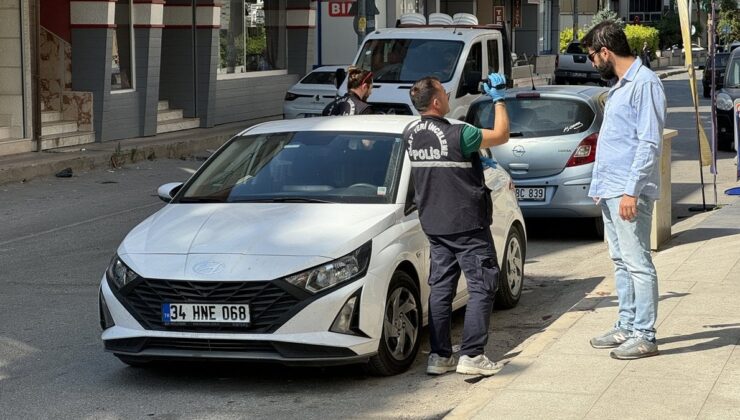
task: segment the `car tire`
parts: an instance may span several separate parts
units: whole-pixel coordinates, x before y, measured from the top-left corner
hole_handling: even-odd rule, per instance
[[[596,238],[603,240],[604,238],[604,221],[602,216],[601,216],[594,218],[593,227]]]
[[[716,139],[717,137],[717,149],[720,151],[732,151],[734,144],[734,138],[729,135],[723,135],[718,133]]]
[[[420,345],[420,335],[422,324],[422,307],[418,288],[413,279],[406,273],[402,271],[396,271],[391,280],[383,314],[383,324],[378,353],[369,360],[367,370],[372,374],[378,376],[391,376],[407,371],[415,359]],[[406,310],[401,309],[408,304],[412,306]],[[395,313],[399,314],[394,318]]]
[[[526,256],[526,246],[523,239],[523,235],[518,227],[513,226],[507,238],[504,251],[503,262],[500,272],[499,279],[499,285],[495,299],[495,307],[499,309],[510,309],[515,307],[518,303],[521,296],[524,277],[524,263]]]
[[[148,359],[144,359],[139,357],[126,355],[114,354],[120,361],[127,365],[132,367],[139,368],[147,367],[152,365],[152,361]]]
[[[711,94],[711,90],[707,87],[704,87],[703,90],[703,97],[706,98],[710,98]]]

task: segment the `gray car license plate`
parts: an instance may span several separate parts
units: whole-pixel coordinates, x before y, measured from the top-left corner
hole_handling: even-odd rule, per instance
[[[545,187],[516,187],[516,194],[518,201],[545,201]]]

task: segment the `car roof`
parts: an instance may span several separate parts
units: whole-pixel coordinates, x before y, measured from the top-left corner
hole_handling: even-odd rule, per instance
[[[328,66],[324,66],[318,67],[312,70],[311,73],[316,72],[334,72],[338,69],[345,69],[345,70],[350,66],[348,65],[326,65]]]
[[[567,95],[579,97],[585,100],[594,99],[609,91],[609,88],[591,85],[547,85],[545,86],[537,86],[536,90],[532,90],[531,86],[527,87],[519,87],[507,90],[506,97],[512,97],[522,93],[538,93],[543,96],[554,95]],[[483,95],[474,102],[475,103],[491,100],[487,95]]]
[[[246,135],[284,132],[307,131],[335,131],[389,133],[401,134],[408,124],[419,119],[419,116],[392,115],[356,115],[336,117],[338,116],[282,120],[273,121],[259,124],[242,131],[237,135]],[[460,120],[448,119],[454,124],[461,124]]]
[[[397,38],[420,39],[429,39],[451,41],[460,41],[467,42],[472,40],[479,36],[488,32],[501,32],[496,28],[481,28],[477,27],[473,28],[468,27],[462,28],[438,27],[408,27],[404,28],[387,28],[379,29],[369,35],[365,40],[374,39],[393,39]]]
[[[738,56],[740,55],[740,48],[736,48],[729,54],[731,54],[730,58],[733,60]]]

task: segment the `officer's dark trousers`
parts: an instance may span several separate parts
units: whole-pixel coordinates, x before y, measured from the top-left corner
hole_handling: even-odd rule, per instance
[[[431,246],[431,270],[429,281],[431,291],[429,299],[429,321],[431,341],[431,352],[444,357],[450,357],[452,353],[451,336],[451,323],[452,305],[461,271],[465,275],[469,297],[464,319],[463,340],[460,354],[473,357],[484,353],[484,348],[488,339],[488,330],[498,281],[499,269],[492,238],[489,228],[450,235],[440,235],[428,236]]]

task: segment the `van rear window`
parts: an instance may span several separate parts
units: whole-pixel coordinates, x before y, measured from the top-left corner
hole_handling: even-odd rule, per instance
[[[374,39],[364,43],[357,65],[362,68],[374,72],[374,82],[407,83],[412,83],[425,76],[435,76],[442,82],[448,82],[454,74],[464,44],[460,41],[449,41],[422,39]]]

